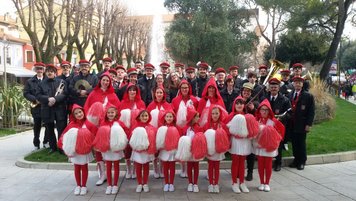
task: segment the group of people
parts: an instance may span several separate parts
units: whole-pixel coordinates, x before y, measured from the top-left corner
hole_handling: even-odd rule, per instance
[[[181,163],[181,177],[188,177],[187,192],[198,192],[199,162],[207,157],[209,182],[208,193],[219,193],[220,161],[224,160],[226,153],[230,152],[232,163],[231,168],[232,190],[236,193],[249,192],[245,180],[251,181],[256,155],[258,162],[258,171],[260,179],[259,191],[271,191],[269,184],[273,166],[272,162],[275,157],[274,170],[281,171],[282,150],[287,148],[287,142],[292,141],[294,161],[289,166],[303,171],[307,158],[306,149],[306,135],[310,130],[314,117],[314,98],[308,91],[308,82],[301,77],[302,64],[293,64],[293,79],[289,70],[281,70],[282,80],[267,77],[268,67],[264,65],[259,66],[259,80],[255,72],[249,72],[246,81],[238,76],[238,66],[231,66],[228,75],[224,68],[218,68],[212,73],[208,72],[209,66],[206,62],[199,62],[196,69],[176,62],[174,72],[170,72],[170,64],[166,62],[160,64],[161,73],[154,75],[155,67],[149,63],[142,66],[142,62],[136,62],[135,66],[127,70],[121,64],[113,68],[111,58],[103,58],[103,71],[96,75],[90,74],[90,63],[86,60],[79,60],[79,71],[70,74],[71,63],[65,61],[61,63],[62,75],[56,77],[57,67],[50,64],[37,63],[33,66],[37,74],[28,80],[24,90],[24,95],[31,103],[31,111],[34,118],[34,138],[33,143],[36,149],[40,148],[39,132],[43,121],[45,128],[44,147],[49,146],[51,153],[58,150],[66,154],[74,165],[74,173],[77,184],[74,195],[85,195],[87,191],[88,163],[95,158],[99,174],[99,179],[96,184],[101,185],[107,180],[106,194],[114,194],[118,193],[119,161],[124,158],[126,162],[126,178],[138,179],[136,192],[149,192],[148,179],[150,161],[153,165],[154,178],[164,177],[164,192],[174,191],[175,163]],[[245,178],[245,160],[247,160],[247,174]],[[54,136],[56,127],[58,136]]]

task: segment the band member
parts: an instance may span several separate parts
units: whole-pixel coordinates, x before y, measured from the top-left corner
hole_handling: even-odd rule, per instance
[[[238,72],[239,66],[232,66],[229,68],[230,74],[234,79],[234,84],[235,82],[234,88],[238,89],[240,92],[240,88],[241,89],[243,84],[243,80],[238,76]]]
[[[62,133],[66,126],[67,122],[67,114],[65,101],[66,95],[66,86],[65,81],[59,79],[55,79],[57,71],[57,68],[52,64],[47,64],[45,73],[46,73],[47,78],[41,82],[36,93],[36,99],[40,101],[41,107],[41,117],[45,125],[48,135],[49,145],[51,149],[50,153],[57,151],[57,141],[54,130],[56,122],[56,126],[59,140]]]
[[[257,77],[256,73],[252,72],[250,72],[247,77],[250,84],[251,83],[253,86],[253,88],[251,96],[254,97],[256,96],[256,101],[260,102],[264,99],[265,91],[264,89],[263,91],[263,86],[259,84],[258,85]]]
[[[175,63],[175,71],[178,75],[178,77],[180,80],[185,79],[184,73],[185,65],[181,63]]]
[[[290,70],[286,69],[285,70],[281,70],[280,72],[282,79],[282,83],[284,84],[280,87],[280,91],[282,94],[283,95],[288,97],[289,93],[294,89],[292,82],[290,80],[290,72],[291,74]]]
[[[258,82],[256,82],[260,85],[264,85],[263,84],[267,76],[268,72],[268,67],[265,65],[260,65],[259,67],[259,71],[260,77]]]
[[[303,68],[304,66],[300,63],[295,63],[295,65],[294,63],[292,67],[293,69],[293,75],[292,75],[293,77],[291,78],[298,77],[302,77]],[[303,86],[303,90],[305,91],[309,91],[310,87],[309,81],[305,80],[304,81]]]
[[[123,86],[127,84],[127,83],[124,78],[125,78],[126,72],[126,71],[125,67],[121,65],[117,65],[115,69],[116,69],[117,75],[117,84],[118,88],[116,89],[119,89],[123,87]]]
[[[70,83],[69,88],[69,92],[73,98],[73,103],[77,104],[83,107],[88,96],[96,85],[97,85],[98,81],[98,79],[96,75],[94,75],[90,74],[90,65],[89,61],[85,60],[80,60],[79,64],[80,66],[80,70],[79,75],[75,76],[71,82]]]
[[[286,128],[289,119],[290,117],[289,113],[287,113],[290,108],[291,110],[291,105],[289,99],[281,94],[279,91],[280,91],[280,86],[281,82],[277,79],[273,78],[269,80],[269,91],[267,95],[267,99],[268,99],[271,106],[272,112],[273,110],[274,115],[280,115],[280,117],[276,119],[282,122],[282,123]],[[278,154],[274,163],[274,169],[275,171],[279,171],[281,170],[282,158],[282,151],[286,144],[287,147],[288,145],[288,140],[286,136],[282,140],[278,149]]]
[[[228,113],[230,113],[232,109],[232,106],[233,102],[235,99],[240,93],[239,89],[234,87],[235,85],[234,81],[235,79],[230,75],[228,75],[226,81],[226,88],[225,88],[221,91],[220,92],[224,102],[225,106],[226,109]]]
[[[141,78],[138,80],[138,84],[145,87],[145,91],[141,91],[142,95],[141,97],[142,99],[145,103],[146,107],[152,102],[152,91],[154,86],[155,78],[154,74],[153,73],[155,69],[155,68],[152,64],[148,63],[144,65],[145,75]]]
[[[314,118],[315,114],[315,106],[314,97],[309,93],[305,90],[303,88],[304,79],[300,77],[294,77],[293,80],[294,91],[291,92],[289,98],[292,104],[292,116],[290,120],[290,125],[288,129],[289,134],[292,142],[294,161],[288,166],[294,168],[296,167],[299,170],[303,170],[307,159],[306,146],[306,135],[310,130],[313,123]]]
[[[225,69],[224,69],[220,67],[215,70],[216,82],[219,92],[220,92],[224,89],[226,88],[225,80],[226,76],[226,72]]]
[[[66,81],[68,85],[71,77],[71,66],[70,62],[66,61],[62,61],[60,67],[61,65],[62,73],[60,76],[57,77],[59,78]]]
[[[202,93],[205,86],[209,79],[209,77],[207,73],[208,71],[209,66],[208,63],[202,62],[198,65],[199,78],[198,76],[197,81],[197,82],[195,86],[191,86],[196,89],[195,90],[196,94],[193,95],[200,98],[202,97]]]
[[[140,92],[140,94],[145,91],[145,87],[139,84],[138,83],[138,70],[135,68],[131,68],[127,71],[128,79],[128,83],[123,86],[116,91],[116,93],[119,99],[122,100],[123,100],[123,98],[128,86],[130,83],[137,86],[139,88]],[[141,99],[141,96],[140,97]]]
[[[102,61],[102,71],[97,74],[97,77],[99,77],[104,73],[110,70],[110,69],[112,65],[112,59],[109,57],[105,57],[107,58],[103,58]]]
[[[188,69],[187,67],[185,71],[186,75],[186,79],[189,83],[192,86],[196,86],[197,82],[196,76],[195,69],[194,67],[188,67]],[[192,94],[196,95],[196,88],[194,87],[192,87]]]
[[[140,61],[136,61],[135,64],[134,68],[136,69],[138,73],[137,78],[137,79],[141,79],[139,78],[143,77],[144,73],[143,74],[143,69],[142,62]]]
[[[36,150],[40,149],[40,133],[42,124],[41,111],[41,107],[40,103],[38,99],[36,99],[36,91],[38,86],[42,81],[45,77],[44,76],[45,64],[40,62],[34,64],[34,69],[36,73],[36,75],[31,78],[27,80],[23,93],[24,97],[29,101],[31,102],[31,113],[34,121],[33,128],[34,135],[33,142]],[[48,137],[46,131],[45,134],[43,142],[43,147],[45,148],[49,146],[48,143]]]

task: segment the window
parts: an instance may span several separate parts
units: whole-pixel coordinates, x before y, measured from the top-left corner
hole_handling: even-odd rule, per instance
[[[30,51],[26,51],[26,63],[33,62],[34,62],[33,52],[31,49]]]

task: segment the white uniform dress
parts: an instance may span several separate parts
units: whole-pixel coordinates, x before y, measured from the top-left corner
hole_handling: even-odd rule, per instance
[[[278,154],[278,148],[270,152],[267,152],[266,149],[259,147],[258,143],[257,142],[255,138],[253,141],[254,153],[255,155],[269,157],[276,157]],[[272,120],[268,119],[266,125],[273,126],[274,126],[274,122]]]
[[[246,156],[252,153],[252,140],[247,138],[235,138],[233,135],[231,138],[231,148],[229,152],[232,154]]]
[[[155,158],[154,154],[149,154],[145,151],[139,152],[133,150],[132,153],[130,160],[138,163],[143,164],[153,161]]]
[[[116,161],[121,160],[124,156],[124,155],[123,151],[114,152],[110,151],[106,151],[108,152],[102,152],[103,158],[106,161]]]
[[[168,151],[164,150],[160,150],[158,158],[163,161],[176,161],[175,156],[177,151],[176,149],[174,150]]]
[[[72,163],[78,165],[84,165],[90,163],[94,158],[92,152],[91,152],[87,154],[76,154],[72,157],[69,158]]]

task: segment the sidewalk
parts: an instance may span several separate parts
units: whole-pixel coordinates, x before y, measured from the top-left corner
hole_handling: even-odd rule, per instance
[[[119,179],[120,187],[119,195],[105,195],[105,186],[96,187],[95,183],[98,177],[94,171],[89,172],[88,187],[89,191],[86,196],[74,196],[73,191],[75,184],[73,171],[69,170],[58,170],[26,169],[15,166],[16,160],[28,153],[32,150],[32,136],[30,131],[20,134],[2,139],[0,139],[0,158],[2,162],[0,165],[0,200],[23,200],[25,201],[32,200],[116,200],[222,200],[226,201],[233,200],[339,200],[356,200],[356,192],[354,187],[356,186],[356,161],[318,165],[307,165],[304,171],[288,168],[284,168],[279,172],[273,172],[270,184],[271,188],[271,193],[259,192],[256,188],[259,184],[257,169],[254,172],[254,180],[246,183],[251,192],[247,194],[234,194],[231,190],[231,180],[229,170],[221,170],[220,180],[221,194],[211,194],[207,193],[208,181],[205,179],[206,175],[206,170],[200,170],[199,183],[200,193],[186,193],[187,180],[176,175],[175,185],[176,191],[168,193],[162,191],[163,183],[163,179],[153,179],[151,175],[149,179],[150,193],[135,193],[136,181],[123,179],[125,172],[121,170]]]

